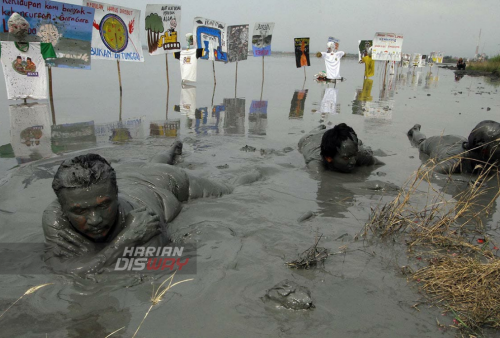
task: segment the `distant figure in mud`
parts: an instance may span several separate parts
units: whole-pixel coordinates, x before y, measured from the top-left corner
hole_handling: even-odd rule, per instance
[[[151,162],[127,162],[118,166],[116,172],[104,158],[95,154],[82,155],[65,161],[60,165],[52,183],[57,199],[47,207],[43,215],[42,224],[50,255],[69,258],[77,265],[72,271],[84,274],[98,272],[101,268],[114,262],[123,252],[124,248],[145,244],[156,236],[162,241],[167,238],[167,224],[178,215],[182,207],[181,203],[191,199],[229,194],[234,189],[229,185],[193,176],[185,171],[173,166],[175,156],[182,152],[182,143],[177,141],[167,154],[158,156]],[[251,183],[244,177],[240,177],[239,183]]]
[[[465,70],[466,66],[466,64],[463,59],[464,58],[459,58],[458,62],[457,63],[457,69],[460,70]]]
[[[378,160],[373,154],[370,148],[363,146],[362,141],[358,139],[356,134],[352,128],[342,122],[331,129],[326,130],[326,126],[322,125],[300,139],[298,146],[300,151],[303,155],[308,168],[319,171],[326,170],[337,171],[347,173],[354,171],[356,167],[378,165],[383,165],[384,163]]]
[[[421,131],[421,126],[417,124],[409,130],[407,134],[412,144],[419,148],[420,152],[436,162],[436,171],[446,174],[473,172],[477,164],[494,164],[500,162],[500,123],[490,120],[486,120],[479,123],[471,132],[468,139],[460,136],[453,135],[435,136],[427,138]]]

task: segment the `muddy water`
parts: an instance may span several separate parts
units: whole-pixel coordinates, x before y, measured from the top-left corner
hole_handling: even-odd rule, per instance
[[[417,150],[411,147],[405,132],[419,122],[428,136],[446,133],[466,136],[473,126],[483,119],[499,120],[500,103],[498,87],[482,78],[465,77],[456,82],[452,71],[425,68],[415,74],[400,71],[394,76],[387,75],[387,87],[382,91],[383,73],[379,66],[371,84],[363,81],[363,65],[348,59],[341,64],[341,73],[347,80],[335,86],[315,83],[312,75],[323,69],[322,62],[314,57],[305,78],[292,57],[265,58],[265,81],[262,87],[262,60],[252,58],[238,65],[238,85],[235,93],[235,64],[216,64],[217,86],[214,93],[212,64],[199,61],[197,88],[182,92],[177,61],[170,57],[170,84],[168,120],[179,120],[178,136],[185,141],[181,166],[201,176],[225,180],[256,169],[262,173],[263,180],[237,188],[232,195],[189,202],[170,226],[172,237],[179,243],[195,243],[198,249],[197,275],[177,277],[195,280],[176,286],[150,313],[138,335],[142,337],[180,336],[185,337],[325,336],[358,337],[454,337],[454,331],[441,332],[435,323],[452,324],[452,318],[424,305],[417,311],[411,307],[422,298],[399,272],[399,266],[408,264],[405,248],[401,243],[382,243],[378,241],[352,241],[367,219],[371,207],[394,196],[393,186],[400,186],[420,163]],[[138,159],[147,160],[173,142],[170,138],[150,137],[150,123],[166,119],[166,82],[163,57],[147,57],[144,65],[122,63],[124,97],[122,118],[129,121],[127,132],[109,134],[103,126],[95,137],[80,139],[87,129],[80,124],[78,138],[72,129],[62,141],[52,132],[38,139],[31,128],[30,150],[19,147],[22,131],[35,125],[50,129],[51,117],[26,113],[23,129],[11,131],[11,118],[21,115],[18,110],[9,110],[4,86],[1,82],[0,144],[12,144],[13,154],[0,159],[0,225],[0,243],[42,243],[43,236],[40,224],[43,210],[55,196],[50,187],[52,175],[66,152],[90,147],[119,166],[119,160]],[[0,321],[0,337],[103,337],[123,326],[117,337],[131,337],[151,304],[152,278],[97,276],[98,283],[55,274],[26,275],[0,275],[0,312],[35,284],[54,283],[21,300]],[[116,63],[94,61],[92,72],[53,69],[57,125],[94,121],[95,126],[119,121]],[[322,123],[332,126],[343,121],[353,127],[362,141],[372,147],[386,165],[371,171],[361,171],[353,175],[333,173],[317,174],[308,172],[296,146],[302,134]],[[316,309],[308,311],[283,310],[261,300],[266,291],[286,278],[310,289]],[[335,254],[347,245],[347,253],[330,256],[322,268],[303,271],[291,270],[283,264],[313,244],[318,233],[324,235],[321,244]],[[196,91],[195,112],[176,112],[173,107]],[[315,216],[301,223],[296,220],[312,211]],[[495,226],[499,216],[497,211],[486,222]],[[26,264],[41,264],[36,254]],[[240,151],[246,145],[257,148],[255,152]],[[131,139],[127,142],[109,142],[113,140]],[[48,158],[32,162],[28,160],[41,157]]]

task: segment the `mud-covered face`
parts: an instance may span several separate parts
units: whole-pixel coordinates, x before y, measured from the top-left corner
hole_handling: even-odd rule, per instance
[[[358,153],[358,144],[349,138],[342,142],[340,148],[337,148],[337,152],[334,157],[325,157],[325,161],[328,169],[342,172],[349,173],[353,171],[355,167],[356,163],[356,157]]]
[[[28,33],[30,26],[27,20],[25,19],[20,15],[16,13],[12,14],[8,21],[9,33],[10,34],[14,36],[18,41],[24,41]]]
[[[117,191],[110,182],[102,182],[104,183],[93,184],[88,188],[62,189],[59,194],[59,198],[62,208],[64,214],[76,230],[87,237],[96,241],[102,240],[107,236],[114,224],[117,216],[118,208],[118,202]]]

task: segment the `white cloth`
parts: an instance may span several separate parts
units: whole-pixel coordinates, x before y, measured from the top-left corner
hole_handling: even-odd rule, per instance
[[[183,81],[190,81],[195,82],[197,77],[197,63],[196,52],[197,52],[196,48],[186,50],[182,50],[180,53],[180,65],[181,77]]]
[[[190,119],[195,119],[196,103],[196,87],[189,85],[182,85],[181,93],[180,98],[180,113],[187,115]]]
[[[321,52],[322,56],[322,57],[325,61],[326,70],[328,79],[341,79],[341,76],[339,75],[340,67],[340,60],[344,55],[345,54],[342,50],[337,52]]]
[[[40,43],[30,42],[26,52],[19,50],[13,41],[1,41],[1,61],[6,84],[8,99],[12,100],[28,98],[33,99],[47,99],[47,74],[45,66],[45,61],[42,56]],[[27,58],[30,58],[33,64],[27,65]]]

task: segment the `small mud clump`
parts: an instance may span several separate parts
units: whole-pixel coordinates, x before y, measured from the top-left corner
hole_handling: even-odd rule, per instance
[[[270,289],[266,291],[266,294],[264,298],[265,301],[272,301],[288,309],[298,310],[302,310],[311,309],[315,307],[313,303],[311,298],[311,294],[308,288],[301,286],[294,282],[287,279],[287,280],[282,281]]]

